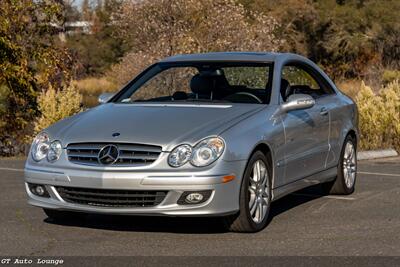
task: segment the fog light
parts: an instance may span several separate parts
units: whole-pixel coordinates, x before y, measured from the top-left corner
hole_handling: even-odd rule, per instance
[[[189,203],[198,203],[202,201],[203,199],[203,195],[200,193],[192,193],[188,195],[187,195],[185,199],[186,202]]]
[[[35,196],[45,197],[49,198],[50,196],[46,189],[44,185],[30,184],[28,184],[29,190],[30,190],[32,194],[37,195]]]
[[[212,193],[212,190],[204,190],[202,191],[187,191],[183,192],[181,196],[178,200],[177,203],[180,205],[186,205],[203,203],[207,201],[210,197]]]
[[[45,191],[43,187],[41,186],[36,186],[35,189],[36,194],[40,196],[43,196],[45,193]]]

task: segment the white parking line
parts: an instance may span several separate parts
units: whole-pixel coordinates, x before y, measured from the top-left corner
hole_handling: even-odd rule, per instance
[[[368,172],[364,172],[358,171],[360,172],[356,172],[360,174],[374,175],[389,176],[400,177],[400,174],[396,174],[384,173],[380,173]]]
[[[324,196],[322,197],[332,199],[347,200],[354,200],[357,198],[351,197],[337,196],[333,196],[329,195],[328,196]]]
[[[0,170],[14,171],[19,172],[24,172],[24,170],[22,169],[8,168],[0,167]]]

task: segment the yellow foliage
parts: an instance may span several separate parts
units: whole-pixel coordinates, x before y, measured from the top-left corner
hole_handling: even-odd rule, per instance
[[[399,81],[395,81],[380,89],[379,93],[375,94],[371,88],[362,83],[358,94],[356,100],[359,112],[359,124],[361,135],[360,145],[362,149],[375,149],[393,147],[398,150],[400,150],[400,86]]]
[[[39,96],[37,100],[39,110],[41,114],[35,122],[34,125],[35,134],[46,128],[52,124],[62,119],[70,116],[81,111],[81,105],[82,97],[78,90],[75,86],[71,85],[67,87],[65,87],[61,90],[57,90],[50,86],[47,91],[43,91]]]
[[[390,70],[386,69],[382,74],[382,80],[384,84],[386,84],[396,80],[399,80],[400,78],[400,70]]]

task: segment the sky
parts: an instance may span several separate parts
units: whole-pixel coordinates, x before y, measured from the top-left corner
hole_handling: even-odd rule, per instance
[[[76,6],[81,6],[81,5],[83,1],[84,0],[74,0],[73,4]]]

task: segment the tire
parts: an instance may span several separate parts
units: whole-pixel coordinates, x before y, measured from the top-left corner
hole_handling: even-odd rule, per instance
[[[266,227],[271,204],[271,185],[272,169],[265,155],[261,151],[256,151],[251,157],[248,163],[242,179],[242,181],[239,198],[239,205],[240,209],[238,213],[232,216],[226,217],[224,219],[225,227],[229,230],[235,232],[256,232],[261,230]]]
[[[324,188],[327,193],[331,194],[344,195],[348,195],[353,193],[355,189],[356,178],[357,174],[357,150],[356,141],[349,134],[345,140],[343,144],[339,162],[338,167],[336,179],[332,182],[324,184]]]
[[[48,217],[49,218],[55,221],[60,221],[58,222],[66,221],[70,221],[79,219],[83,219],[85,215],[80,213],[75,212],[63,211],[51,209],[46,209],[44,208],[43,210],[44,212]]]

